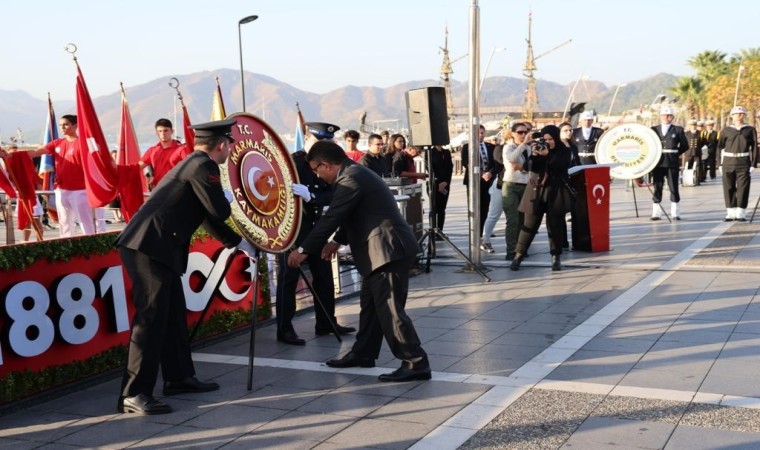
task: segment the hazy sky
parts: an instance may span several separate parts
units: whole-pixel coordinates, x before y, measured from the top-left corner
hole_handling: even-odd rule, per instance
[[[116,92],[121,80],[127,88],[160,78],[191,73],[228,67],[239,71],[238,20],[257,13],[259,20],[242,26],[243,65],[246,71],[264,74],[310,92],[323,93],[346,85],[387,87],[408,80],[439,79],[445,25],[449,27],[449,46],[452,59],[469,52],[469,22],[472,0],[258,0],[152,0],[106,1],[87,0],[7,0],[2,2],[3,37],[0,43],[3,73],[0,82],[1,90],[22,90],[43,99],[49,90],[54,100],[75,98],[75,71],[71,56],[63,50],[70,41],[78,46],[77,56],[93,97]],[[729,4],[703,1],[609,0],[536,0],[530,1],[482,0],[478,2],[481,19],[481,76],[494,47],[506,47],[506,51],[495,53],[487,76],[521,76],[525,57],[529,10],[533,13],[533,52],[537,56],[570,39],[574,41],[537,59],[537,78],[571,84],[583,74],[612,86],[665,71],[677,75],[693,75],[685,61],[704,50],[719,50],[731,55],[745,48],[760,47],[759,3],[748,0],[732,0]],[[454,80],[466,81],[469,76],[467,58],[454,64]]]

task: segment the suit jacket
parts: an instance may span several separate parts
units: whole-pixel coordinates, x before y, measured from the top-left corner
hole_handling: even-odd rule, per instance
[[[663,150],[677,150],[677,152],[663,152],[657,167],[664,168],[676,168],[680,167],[680,161],[679,156],[689,150],[689,144],[684,131],[682,127],[671,124],[666,136],[663,136],[661,125],[652,126],[652,129],[661,140]]]
[[[368,168],[347,160],[343,165],[334,185],[333,197],[328,209],[302,244],[304,251],[309,254],[319,254],[331,235],[337,230],[334,240],[344,245],[349,243],[357,269],[362,276],[366,276],[385,264],[414,257],[419,252],[419,246],[411,228],[401,214],[393,195],[384,181]]]
[[[299,178],[299,183],[306,186],[313,195],[313,199],[309,203],[297,196],[295,200],[303,202],[302,215],[302,219],[298,235],[294,245],[299,245],[311,231],[315,223],[321,216],[323,207],[328,205],[332,198],[332,190],[328,184],[321,179],[314,173],[306,160],[306,151],[297,151],[292,155]]]
[[[702,154],[702,147],[706,145],[706,141],[703,136],[702,132],[698,130],[693,131],[689,130],[684,132],[689,145],[686,157],[691,158],[701,158]]]
[[[485,172],[492,172],[492,177],[490,182],[486,183],[489,187],[497,178],[504,166],[496,160],[494,156],[494,145],[485,142],[486,151],[488,156],[488,161]],[[464,144],[462,148],[461,157],[461,162],[464,169],[464,178],[463,183],[468,186],[469,176],[469,172],[468,168],[469,160],[469,144]]]
[[[190,243],[193,233],[202,225],[215,238],[220,241],[228,248],[236,246],[242,239],[224,222],[231,215],[231,209],[222,189],[218,164],[212,160],[205,152],[196,151],[167,173],[162,181],[130,221],[118,238],[117,245],[136,250],[165,265],[178,274],[184,273],[186,269]]]
[[[585,139],[583,133],[583,129],[580,127],[572,130],[572,140],[579,154],[579,160],[580,164],[596,164],[596,160],[594,154],[597,143],[605,131],[598,127],[592,127],[589,139]]]

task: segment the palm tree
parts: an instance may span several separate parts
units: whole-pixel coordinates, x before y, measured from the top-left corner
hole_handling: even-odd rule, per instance
[[[675,86],[670,89],[671,93],[680,98],[685,108],[688,112],[688,117],[699,117],[702,111],[701,112],[700,104],[704,97],[704,88],[701,80],[697,77],[681,77],[676,80]]]
[[[720,51],[715,50],[711,51],[703,51],[687,61],[687,64],[697,71],[697,77],[706,85],[713,81],[720,76],[725,74],[729,66],[725,59],[727,55]]]

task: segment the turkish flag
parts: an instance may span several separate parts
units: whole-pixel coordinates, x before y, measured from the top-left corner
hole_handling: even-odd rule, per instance
[[[123,165],[138,164],[140,159],[140,150],[129,107],[125,94],[122,92],[122,105],[120,131],[119,133],[117,159],[116,158],[117,165]],[[140,175],[142,192],[148,192],[148,188],[147,183],[144,177]]]
[[[15,189],[9,179],[8,179],[6,174],[1,165],[0,168],[0,190],[4,191],[10,198],[17,198],[17,194]]]
[[[77,63],[76,95],[77,99],[78,129],[88,202],[93,207],[102,207],[113,201],[116,196],[119,179],[116,165],[111,156],[88,90],[80,68]]]
[[[11,152],[5,162],[9,175],[16,187],[18,193],[19,211],[17,222],[17,229],[22,230],[28,228],[33,219],[33,208],[37,203],[36,186],[37,182],[41,180],[37,174],[33,161],[27,152]]]

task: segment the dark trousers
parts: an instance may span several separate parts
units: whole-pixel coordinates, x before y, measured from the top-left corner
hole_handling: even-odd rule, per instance
[[[479,207],[480,216],[479,219],[479,235],[483,236],[482,235],[484,227],[485,222],[487,218],[490,205],[490,192],[489,194],[490,187],[495,180],[496,179],[491,179],[489,183],[480,178]],[[469,184],[468,186],[468,202],[469,200]]]
[[[434,204],[435,212],[436,226],[438,230],[443,230],[445,219],[445,213],[448,202],[450,191],[449,193],[448,189],[446,194],[440,193],[442,192],[436,190],[435,195],[435,206]]]
[[[391,262],[380,267],[362,279],[360,295],[360,325],[352,351],[360,357],[377,359],[384,337],[395,357],[403,361],[404,367],[415,368],[425,368],[429,366],[427,355],[423,349],[412,322],[405,312],[405,306],[408,293],[409,270],[415,258],[410,258]]]
[[[652,170],[652,176],[654,188],[653,199],[653,203],[660,203],[662,200],[662,194],[665,180],[667,179],[668,187],[670,191],[670,201],[674,203],[680,202],[679,187],[679,168],[669,168],[657,167]]]
[[[566,239],[566,227],[564,229],[565,213],[555,214],[557,213],[546,212],[547,222],[547,229],[551,255],[561,255],[562,253],[564,240]],[[523,226],[518,237],[516,252],[525,255],[537,233],[543,219],[544,214],[543,212],[537,215],[531,214],[525,214]]]
[[[707,159],[704,166],[705,171],[706,175],[708,173],[711,180],[716,178],[716,150],[709,150]]]
[[[141,252],[121,247],[119,251],[122,262],[132,282],[132,294],[135,311],[132,324],[127,365],[122,384],[122,395],[129,397],[141,394],[152,395],[160,366],[165,381],[178,381],[195,375],[191,354],[186,317],[186,304],[180,276],[165,266],[153,260]]]
[[[335,304],[333,276],[330,262],[322,259],[319,254],[309,254],[306,261],[312,276],[312,285],[327,313],[320,307],[315,298],[314,307],[316,319],[315,329],[326,330],[332,330],[330,320],[335,321]],[[292,323],[296,310],[296,290],[300,275],[299,268],[292,268],[287,265],[287,254],[278,254],[279,269],[277,285],[276,300],[277,331],[279,334],[294,330]]]
[[[722,177],[723,181],[724,200],[726,208],[732,208],[736,207],[743,208],[747,208],[749,199],[750,183],[751,178],[749,171],[749,167],[726,167],[724,164]]]

